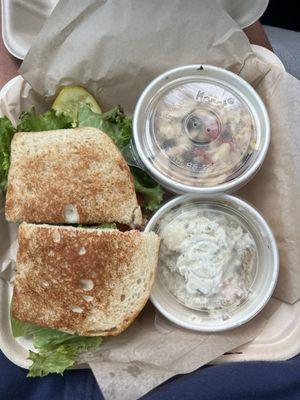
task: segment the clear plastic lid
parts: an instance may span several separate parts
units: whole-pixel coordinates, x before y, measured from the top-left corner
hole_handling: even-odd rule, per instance
[[[253,90],[249,85],[236,75],[224,70],[205,66],[205,73],[199,70],[197,76],[188,70],[183,74],[179,67],[180,77],[177,72],[172,80],[172,72],[168,78],[155,83],[155,89],[151,88],[142,95],[144,101],[142,107],[138,107],[140,115],[135,117],[138,121],[138,150],[151,164],[157,175],[181,185],[196,187],[208,187],[217,186],[233,180],[246,172],[256,163],[264,142],[269,142],[262,137],[260,118],[257,112],[257,106],[246,93],[249,89],[253,96]],[[210,68],[218,72],[218,78],[210,72]],[[239,83],[234,87],[235,79]]]
[[[183,196],[175,198],[165,205],[153,216],[146,227],[146,231],[155,231],[161,238],[157,273],[150,299],[163,315],[182,326],[195,330],[212,331],[227,329],[238,326],[251,318],[265,305],[274,289],[278,272],[278,256],[275,240],[266,223],[254,208],[240,199],[227,195],[201,197]]]

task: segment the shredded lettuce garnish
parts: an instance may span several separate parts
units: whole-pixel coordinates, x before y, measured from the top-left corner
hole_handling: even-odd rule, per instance
[[[101,345],[103,338],[99,336],[93,337],[74,335],[48,328],[43,328],[36,325],[20,321],[16,319],[11,315],[11,324],[13,337],[28,336],[33,336],[33,344],[37,352],[29,350],[29,358],[32,362],[29,368],[28,377],[42,377],[52,373],[62,374],[68,368],[74,365],[78,359],[79,354]]]

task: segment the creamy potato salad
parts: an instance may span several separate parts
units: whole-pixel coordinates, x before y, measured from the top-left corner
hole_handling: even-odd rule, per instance
[[[175,216],[170,222],[162,223],[160,234],[162,238],[158,269],[159,277],[178,301],[190,308],[207,312],[214,316],[218,310],[222,319],[226,319],[229,312],[243,302],[249,293],[255,274],[256,247],[253,237],[245,229],[235,217],[215,210],[197,210],[193,209]]]

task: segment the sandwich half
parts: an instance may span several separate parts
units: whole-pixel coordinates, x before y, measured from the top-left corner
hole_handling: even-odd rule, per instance
[[[12,306],[12,313],[15,319],[41,326],[60,330],[64,332],[86,336],[113,336],[119,334],[131,324],[143,308],[149,297],[156,270],[159,247],[159,237],[153,232],[145,233],[135,230],[124,232],[112,229],[77,228],[61,226],[39,225],[22,223],[19,228],[19,246],[17,257]]]
[[[8,178],[6,201],[6,220],[17,222],[25,221],[37,223],[96,224],[104,222],[117,222],[134,227],[142,224],[141,210],[137,202],[133,179],[128,166],[118,149],[110,138],[104,133],[98,129],[90,127],[39,132],[19,132],[14,135],[11,145],[11,163]]]

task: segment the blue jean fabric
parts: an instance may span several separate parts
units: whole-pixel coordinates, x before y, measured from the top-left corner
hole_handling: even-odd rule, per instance
[[[283,63],[287,71],[300,80],[300,32],[297,32],[285,29],[269,26],[264,26],[267,35],[269,39],[275,53],[279,57]]]
[[[144,396],[142,400],[300,400],[300,355],[290,360],[278,362],[258,362],[234,363],[205,367],[187,375],[179,376],[173,378]],[[26,378],[27,371],[16,366],[6,359],[4,355],[0,352],[0,400],[102,400],[103,396],[90,370],[78,370],[68,371],[62,376],[53,375],[42,378]]]

